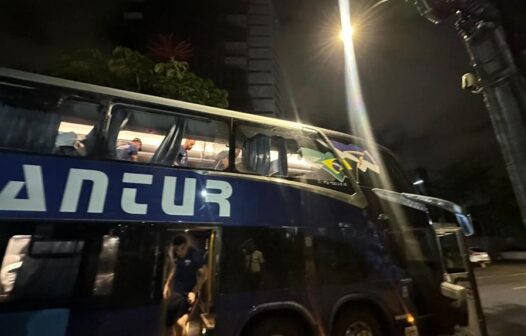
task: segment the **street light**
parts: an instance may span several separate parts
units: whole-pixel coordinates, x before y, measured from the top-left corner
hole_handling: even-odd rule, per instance
[[[343,41],[344,41],[347,39],[352,39],[355,33],[355,30],[353,26],[350,26],[350,27],[342,29],[339,34],[339,38]]]

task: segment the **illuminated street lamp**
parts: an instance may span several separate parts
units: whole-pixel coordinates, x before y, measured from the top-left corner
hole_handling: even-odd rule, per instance
[[[344,28],[340,31],[339,36],[339,38],[343,41],[345,41],[347,39],[352,39],[355,33],[355,31],[354,27],[351,26],[346,29]]]

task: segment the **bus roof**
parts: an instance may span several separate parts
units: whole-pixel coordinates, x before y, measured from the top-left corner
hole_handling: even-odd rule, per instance
[[[392,155],[394,154],[388,149],[373,142],[367,141],[365,139],[341,132],[301,123],[253,114],[186,102],[172,99],[107,87],[75,81],[49,76],[0,67],[0,83],[6,79],[13,79],[19,81],[39,84],[63,88],[95,94],[106,95],[130,101],[144,102],[156,105],[195,111],[216,116],[228,117],[280,127],[296,129],[308,128],[316,130],[323,133],[328,136],[346,137],[358,142],[371,146],[375,146]]]
[[[305,127],[320,130],[319,128],[310,125],[247,113],[208,106],[145,94],[91,84],[38,74],[0,67],[0,83],[5,82],[6,79],[12,79],[23,82],[36,83],[44,85],[103,95],[107,95],[130,101],[145,102],[152,104],[195,111],[218,116],[227,117],[266,124],[279,127],[284,127],[296,129],[301,129]]]

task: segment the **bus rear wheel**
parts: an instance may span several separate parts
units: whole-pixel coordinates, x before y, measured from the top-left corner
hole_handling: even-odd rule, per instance
[[[334,327],[334,336],[383,336],[384,334],[380,324],[374,313],[367,309],[355,309],[351,310],[348,310],[339,315]]]

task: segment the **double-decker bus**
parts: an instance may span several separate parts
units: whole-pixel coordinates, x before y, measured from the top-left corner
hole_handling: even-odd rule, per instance
[[[394,335],[451,334],[472,324],[465,299],[468,288],[445,279],[444,257],[424,204],[433,200],[408,194],[411,187],[392,155],[383,148],[368,149],[369,143],[346,135],[297,123],[192,104],[7,69],[0,69],[0,282],[0,328],[2,335],[172,335],[172,329],[166,326],[167,302],[165,290],[173,274],[172,240],[181,235],[202,255],[208,273],[195,301],[189,306],[182,332],[187,335]],[[462,211],[454,208],[454,212],[470,227]]]

